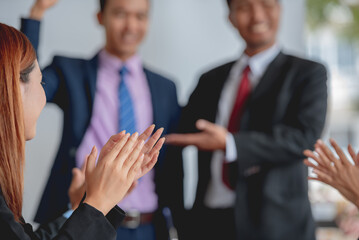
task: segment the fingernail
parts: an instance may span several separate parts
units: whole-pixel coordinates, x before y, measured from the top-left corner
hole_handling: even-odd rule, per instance
[[[138,132],[135,132],[132,136],[135,138],[139,137],[138,136]]]
[[[96,150],[96,146],[93,146],[92,151],[91,149],[91,154],[95,152]]]

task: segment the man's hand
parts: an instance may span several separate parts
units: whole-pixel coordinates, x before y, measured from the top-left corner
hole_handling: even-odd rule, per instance
[[[226,147],[226,137],[228,132],[225,128],[202,119],[201,119],[196,122],[197,129],[203,131],[199,133],[179,134],[170,134],[166,136],[166,143],[171,145],[184,146],[195,145],[199,150],[206,151],[210,151],[221,150],[225,151]]]
[[[58,0],[36,0],[34,4],[31,9],[30,16],[31,19],[40,20],[44,17],[43,16],[47,9],[48,9],[56,4]]]

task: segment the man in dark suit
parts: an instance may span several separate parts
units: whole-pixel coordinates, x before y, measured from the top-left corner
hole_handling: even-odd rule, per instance
[[[281,9],[279,0],[228,0],[230,22],[236,28],[246,44],[245,50],[239,60],[222,65],[202,75],[181,116],[179,126],[179,134],[167,135],[167,143],[180,146],[195,145],[199,149],[198,160],[198,183],[194,207],[188,213],[186,239],[194,239],[295,240],[315,240],[315,227],[308,198],[307,170],[302,163],[304,149],[310,148],[320,136],[325,122],[327,103],[326,70],[321,64],[282,53],[276,41]],[[178,154],[176,159],[171,160],[181,162]]]
[[[72,177],[71,170],[76,167],[80,168],[86,156],[94,144],[100,149],[110,136],[122,130],[133,133],[137,131],[142,132],[153,123],[159,128],[163,126],[165,134],[172,132],[178,120],[179,110],[175,86],[173,82],[143,67],[141,59],[137,53],[138,48],[146,34],[148,24],[149,0],[99,0],[101,9],[97,15],[99,23],[104,27],[106,40],[104,48],[95,56],[89,60],[55,56],[51,64],[43,70],[46,96],[48,101],[56,104],[64,111],[64,120],[62,141],[41,201],[35,220],[41,223],[46,222],[59,216],[68,208],[69,200],[67,193]],[[182,208],[182,194],[171,187],[171,182],[166,178],[170,175],[182,179],[181,165],[176,166],[174,162],[165,162],[161,156],[155,168],[144,177],[140,179],[136,187],[119,205],[126,211],[128,216],[117,232],[120,239],[167,239],[166,222],[162,215],[162,207],[169,206],[175,218],[178,210]],[[22,19],[22,29],[32,42],[37,50],[38,44],[40,21],[45,11],[57,2],[55,0],[37,0],[31,10],[30,19]]]

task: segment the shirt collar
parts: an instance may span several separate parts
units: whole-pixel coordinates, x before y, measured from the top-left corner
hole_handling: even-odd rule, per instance
[[[280,47],[276,44],[274,45],[268,49],[255,55],[251,57],[250,57],[244,53],[243,54],[239,60],[241,66],[243,66],[243,67],[242,71],[248,64],[249,66],[252,74],[259,77],[263,75],[266,70],[268,66],[275,58],[280,52]]]
[[[119,71],[122,67],[125,64],[130,73],[136,73],[142,70],[143,69],[143,65],[141,60],[139,56],[136,54],[130,58],[125,62],[122,61],[122,60],[106,51],[105,49],[102,49],[99,54],[99,63],[100,67],[105,68],[111,71]]]

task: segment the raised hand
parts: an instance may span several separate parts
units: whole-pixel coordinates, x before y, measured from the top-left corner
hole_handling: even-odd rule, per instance
[[[59,0],[36,0],[33,5],[30,12],[30,18],[33,19],[37,20],[41,20],[46,10],[55,5],[58,1]]]
[[[170,134],[166,136],[166,143],[171,145],[184,146],[194,145],[200,150],[206,151],[225,150],[226,146],[226,137],[228,132],[225,128],[205,120],[200,119],[196,123],[196,128],[202,131],[198,133],[178,134]]]
[[[311,163],[308,159],[305,159],[304,162],[307,166],[314,168],[313,172],[317,175],[314,177],[309,177],[309,179],[314,180],[320,181],[329,185],[335,188],[345,197],[359,207],[359,176],[358,153],[357,155],[349,144],[348,150],[355,163],[355,166],[349,161],[342,150],[335,141],[331,139],[330,142],[336,153],[338,157],[319,139],[315,145],[315,153],[309,150],[305,150],[303,154],[312,159],[317,163],[315,164]]]

